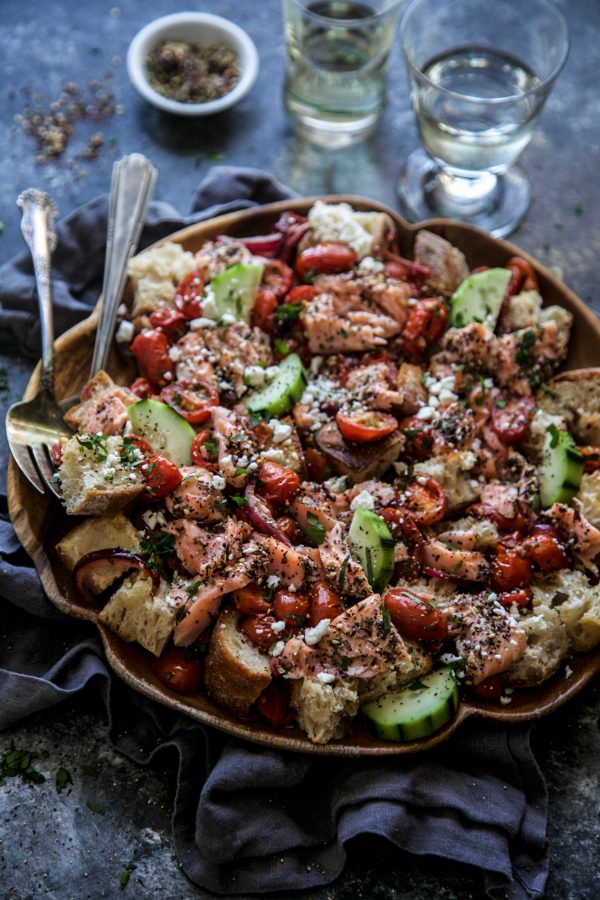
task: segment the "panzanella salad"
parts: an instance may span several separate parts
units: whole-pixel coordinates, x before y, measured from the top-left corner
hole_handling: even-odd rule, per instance
[[[265,719],[279,729],[296,724],[315,742],[330,742],[365,721],[384,739],[409,740],[428,735],[451,720],[461,690],[507,705],[516,689],[540,684],[557,672],[569,677],[569,656],[600,643],[600,592],[596,559],[600,546],[600,388],[592,370],[554,375],[566,355],[572,316],[560,307],[543,307],[535,272],[523,258],[471,271],[462,252],[438,235],[422,229],[415,237],[413,260],[398,255],[393,223],[385,214],[316,202],[307,217],[285,212],[270,234],[236,239],[223,234],[191,254],[172,241],[141,253],[130,262],[131,309],[123,312],[116,339],[137,365],[138,375],[129,386],[117,385],[104,371],[89,382],[66,418],[75,433],[55,451],[66,511],[84,518],[57,546],[83,598],[100,606],[99,620],[127,641],[136,641],[156,657],[155,674],[173,692],[203,691],[234,716]]]

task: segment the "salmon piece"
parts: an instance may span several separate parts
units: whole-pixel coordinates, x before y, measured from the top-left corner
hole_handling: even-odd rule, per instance
[[[333,620],[316,646],[309,646],[304,638],[296,637],[289,640],[278,659],[279,666],[285,671],[288,678],[296,679],[324,672],[335,675],[365,679],[371,678],[388,670],[396,663],[409,660],[409,655],[403,640],[389,619],[383,616],[383,604],[380,595],[371,594]]]
[[[598,567],[595,561],[600,551],[600,530],[591,524],[580,510],[572,508],[560,503],[555,503],[548,509],[541,513],[540,518],[547,521],[556,526],[563,532],[567,540],[567,544],[583,567],[594,574],[598,574]]]
[[[401,332],[401,326],[389,316],[369,310],[356,298],[351,295],[347,298],[341,298],[325,293],[318,296],[306,306],[301,315],[301,319],[308,341],[311,352],[317,354],[326,354],[367,350],[385,346],[388,339]]]
[[[441,371],[437,367],[440,363],[448,367],[458,363],[488,371],[493,371],[497,346],[497,340],[493,333],[481,323],[472,323],[462,328],[449,328],[441,339],[440,351],[432,359],[436,364],[435,374],[438,379],[441,375]]]
[[[429,286],[442,293],[448,295],[452,294],[463,280],[469,276],[469,269],[464,254],[445,239],[429,231],[423,230],[416,235],[414,247],[414,258],[415,262],[430,269],[430,274],[426,280]]]
[[[524,634],[507,610],[491,595],[483,593],[473,596],[464,594],[454,597],[445,610],[448,615],[449,635],[455,641],[457,652],[464,660],[466,676],[476,685],[489,678],[504,671],[524,654],[526,643]]]
[[[250,582],[251,577],[239,569],[228,576],[200,587],[193,597],[184,616],[174,630],[173,641],[176,646],[189,646],[216,620],[223,597],[232,592],[246,586]],[[201,582],[199,578],[190,583],[194,585]]]
[[[426,542],[423,557],[423,564],[427,566],[469,581],[484,581],[489,571],[489,565],[485,557],[482,553],[473,550],[451,549],[439,540],[431,539]]]
[[[205,342],[203,330],[187,332],[171,349],[171,355],[174,360],[176,380],[193,384],[201,381],[205,382],[218,391],[219,387],[219,379],[214,367],[208,358],[210,354]]]
[[[224,517],[225,502],[222,492],[214,486],[214,475],[201,467],[191,466],[180,468],[184,480],[165,498],[167,508],[174,518],[194,519],[208,523],[220,522]]]
[[[386,362],[378,362],[351,370],[349,374],[345,385],[350,401],[354,400],[371,408],[386,410],[403,405],[404,397],[392,383],[390,369]]]
[[[352,558],[347,544],[342,524],[338,522],[326,535],[324,542],[319,547],[319,554],[323,568],[328,579],[335,588],[342,591],[346,595],[363,598],[373,592],[361,565]]]
[[[408,312],[408,301],[412,295],[412,290],[410,285],[407,283],[386,279],[370,285],[370,295],[372,302],[401,326],[403,326],[407,318]]]
[[[206,283],[215,276],[222,273],[226,268],[240,263],[245,264],[252,262],[252,253],[240,242],[227,236],[220,236],[217,240],[205,242],[195,256],[196,267],[202,274]]]
[[[212,412],[212,419],[218,450],[218,458],[219,472],[229,485],[238,488],[243,487],[248,479],[248,471],[239,473],[239,469],[246,469],[254,463],[258,454],[258,443],[249,419],[245,416],[222,407],[213,407]]]
[[[473,531],[462,529],[451,529],[437,535],[438,540],[445,544],[450,544],[462,551],[470,551],[474,550],[477,542],[477,536]]]
[[[523,329],[503,336],[496,340],[494,375],[499,384],[510,387],[512,391],[521,395],[531,394],[531,389],[528,379],[523,377],[523,370],[529,370],[536,365],[546,368],[554,368],[566,357],[566,349],[556,322],[549,321],[532,328]]]
[[[212,576],[240,558],[244,541],[251,535],[251,527],[246,523],[231,518],[226,521],[224,530],[219,533],[202,528],[196,521],[189,519],[177,519],[165,526],[164,531],[175,535],[175,547],[178,558],[187,571],[204,579]]]
[[[105,371],[100,371],[85,385],[80,395],[80,402],[69,410],[64,417],[65,422],[74,430],[80,433],[85,432],[96,434],[114,435],[122,432],[128,419],[127,412],[128,406],[138,401],[139,397],[127,388],[117,385]]]
[[[369,493],[373,498],[375,508],[380,508],[397,505],[398,501],[398,494],[395,488],[390,484],[374,479],[369,479],[354,486],[344,493],[343,500],[346,508],[350,508],[352,501],[363,491]]]
[[[483,483],[480,488],[480,501],[482,505],[491,506],[498,514],[507,519],[513,519],[520,513],[519,502],[519,491],[516,485],[497,482]]]
[[[331,530],[338,523],[334,507],[326,492],[320,485],[304,482],[299,493],[289,507],[289,512],[303,530],[308,526],[308,514],[315,515],[319,523],[324,527],[326,532]]]
[[[311,553],[311,548],[290,546],[282,543],[274,538],[255,534],[255,541],[265,552],[265,570],[267,575],[273,575],[278,577],[282,586],[293,591],[300,591],[321,574],[315,562],[315,554]]]

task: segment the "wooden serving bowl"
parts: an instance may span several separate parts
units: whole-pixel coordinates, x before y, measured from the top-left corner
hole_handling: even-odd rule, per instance
[[[447,739],[467,718],[478,716],[511,724],[544,716],[577,694],[600,669],[600,649],[568,659],[572,674],[567,680],[563,666],[553,678],[537,688],[515,691],[510,705],[504,706],[473,697],[461,699],[458,711],[451,723],[431,737],[407,743],[394,743],[378,739],[357,723],[349,736],[325,745],[315,745],[298,729],[274,730],[262,720],[241,721],[214,704],[206,694],[178,695],[158,681],[153,670],[153,657],[137,644],[127,644],[97,621],[97,610],[87,605],[75,589],[54,548],[60,538],[75,525],[51,496],[40,497],[27,483],[11,459],[8,476],[8,497],[10,513],[17,536],[33,560],[50,601],[67,615],[97,623],[109,663],[113,670],[133,688],[165,705],[186,714],[201,723],[257,743],[288,750],[335,756],[380,756],[410,753],[427,749]],[[464,224],[439,219],[408,225],[395,211],[368,199],[352,196],[332,196],[284,201],[241,212],[231,213],[186,228],[168,237],[194,253],[207,240],[224,233],[234,237],[269,232],[282,211],[293,210],[305,215],[316,199],[349,203],[358,210],[373,210],[387,213],[397,225],[400,253],[411,258],[415,233],[426,227],[442,235],[464,252],[470,266],[504,266],[510,257],[518,254],[529,261],[537,273],[545,305],[558,304],[572,312],[574,319],[567,369],[591,368],[600,360],[600,322],[582,302],[543,266],[511,244]],[[56,388],[59,399],[80,391],[88,378],[98,314],[94,314],[60,337],[56,343]],[[114,351],[107,367],[115,380],[125,384],[134,376],[131,366]],[[25,399],[31,398],[38,388],[40,372],[38,365],[28,384]]]

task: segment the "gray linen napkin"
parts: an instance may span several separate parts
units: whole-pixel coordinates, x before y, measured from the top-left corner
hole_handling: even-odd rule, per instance
[[[108,713],[108,737],[119,750],[141,764],[148,764],[157,753],[176,752],[178,759],[178,781],[173,816],[173,830],[179,858],[188,877],[203,888],[228,896],[310,889],[333,881],[343,870],[350,841],[361,836],[376,836],[409,853],[470,864],[483,872],[487,896],[515,900],[542,897],[547,876],[545,785],[529,744],[529,728],[504,729],[493,723],[468,723],[444,746],[425,754],[381,760],[339,760],[281,752],[230,739],[163,708],[130,690],[108,671],[97,635],[90,625],[66,619],[46,600],[36,573],[14,535],[2,497],[0,511],[0,604],[4,633],[11,638],[0,643],[0,729],[57,704],[85,689],[100,691]],[[59,224],[54,283],[57,329],[63,331],[87,315],[98,297],[102,275],[107,202],[104,196],[77,210]],[[142,247],[189,223],[227,211],[293,196],[292,192],[261,171],[222,166],[213,169],[196,194],[190,216],[182,217],[166,203],[151,203]],[[39,355],[33,275],[27,252],[0,268],[0,334],[15,339],[23,352]]]

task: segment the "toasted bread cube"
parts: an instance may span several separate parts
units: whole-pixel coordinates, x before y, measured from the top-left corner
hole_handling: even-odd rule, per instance
[[[443,294],[451,295],[469,274],[469,269],[464,254],[444,238],[426,230],[420,230],[415,238],[414,253],[415,262],[426,267],[430,270],[430,275],[426,280],[428,285]]]
[[[388,692],[395,691],[417,680],[422,676],[427,674],[433,669],[433,661],[431,655],[416,642],[403,638],[409,658],[399,658],[397,662],[384,672],[372,678],[361,680],[358,686],[358,691],[361,705],[377,698]]]
[[[476,464],[476,455],[470,450],[455,450],[446,455],[431,458],[414,466],[415,475],[423,475],[431,477],[438,481],[444,489],[446,497],[446,507],[448,515],[454,513],[476,501],[479,495],[477,483],[472,481],[468,473]]]
[[[157,591],[150,577],[145,574],[135,573],[127,577],[99,614],[99,620],[127,642],[137,642],[154,655],[159,657],[170,638],[175,626],[178,609],[181,605],[181,595],[172,589],[163,581]]]
[[[135,500],[145,490],[145,482],[138,468],[122,463],[123,438],[115,435],[110,436],[83,434],[73,437],[63,442],[60,475],[63,497],[67,513],[71,515],[104,515],[119,511]]]
[[[129,520],[121,512],[116,514],[87,519],[70,531],[59,543],[56,548],[58,553],[66,567],[71,571],[82,557],[89,553],[102,549],[117,548],[132,551],[137,550],[140,536]],[[108,559],[102,569],[95,569],[86,576],[86,586],[94,594],[99,594],[112,584],[122,573],[122,568],[116,570]]]
[[[229,608],[221,613],[213,629],[205,664],[205,684],[208,692],[218,703],[239,716],[246,715],[252,705],[271,681],[272,677],[270,661],[238,628],[239,615],[235,609]]]
[[[131,259],[128,265],[128,274],[133,286],[134,294],[134,303],[131,315],[134,318],[151,312],[158,308],[172,306],[176,287],[196,267],[193,254],[184,250],[181,245],[173,242],[167,242],[158,247],[144,251]]]
[[[553,675],[569,652],[569,640],[561,622],[561,617],[557,610],[545,605],[534,606],[532,611],[519,618],[519,626],[525,634],[526,644],[523,656],[509,667],[505,674],[507,684],[514,686],[534,686],[542,683]]]
[[[89,381],[81,392],[80,403],[70,409],[64,417],[68,425],[78,432],[102,433],[107,435],[120,433],[124,428],[127,421],[127,407],[140,398],[127,388],[117,385],[105,371],[100,371]]]
[[[349,724],[358,712],[359,702],[355,679],[347,679],[325,684],[316,677],[310,676],[293,682],[291,705],[296,711],[298,723],[306,733],[310,740],[316,743],[326,743],[342,736],[347,732]]]

